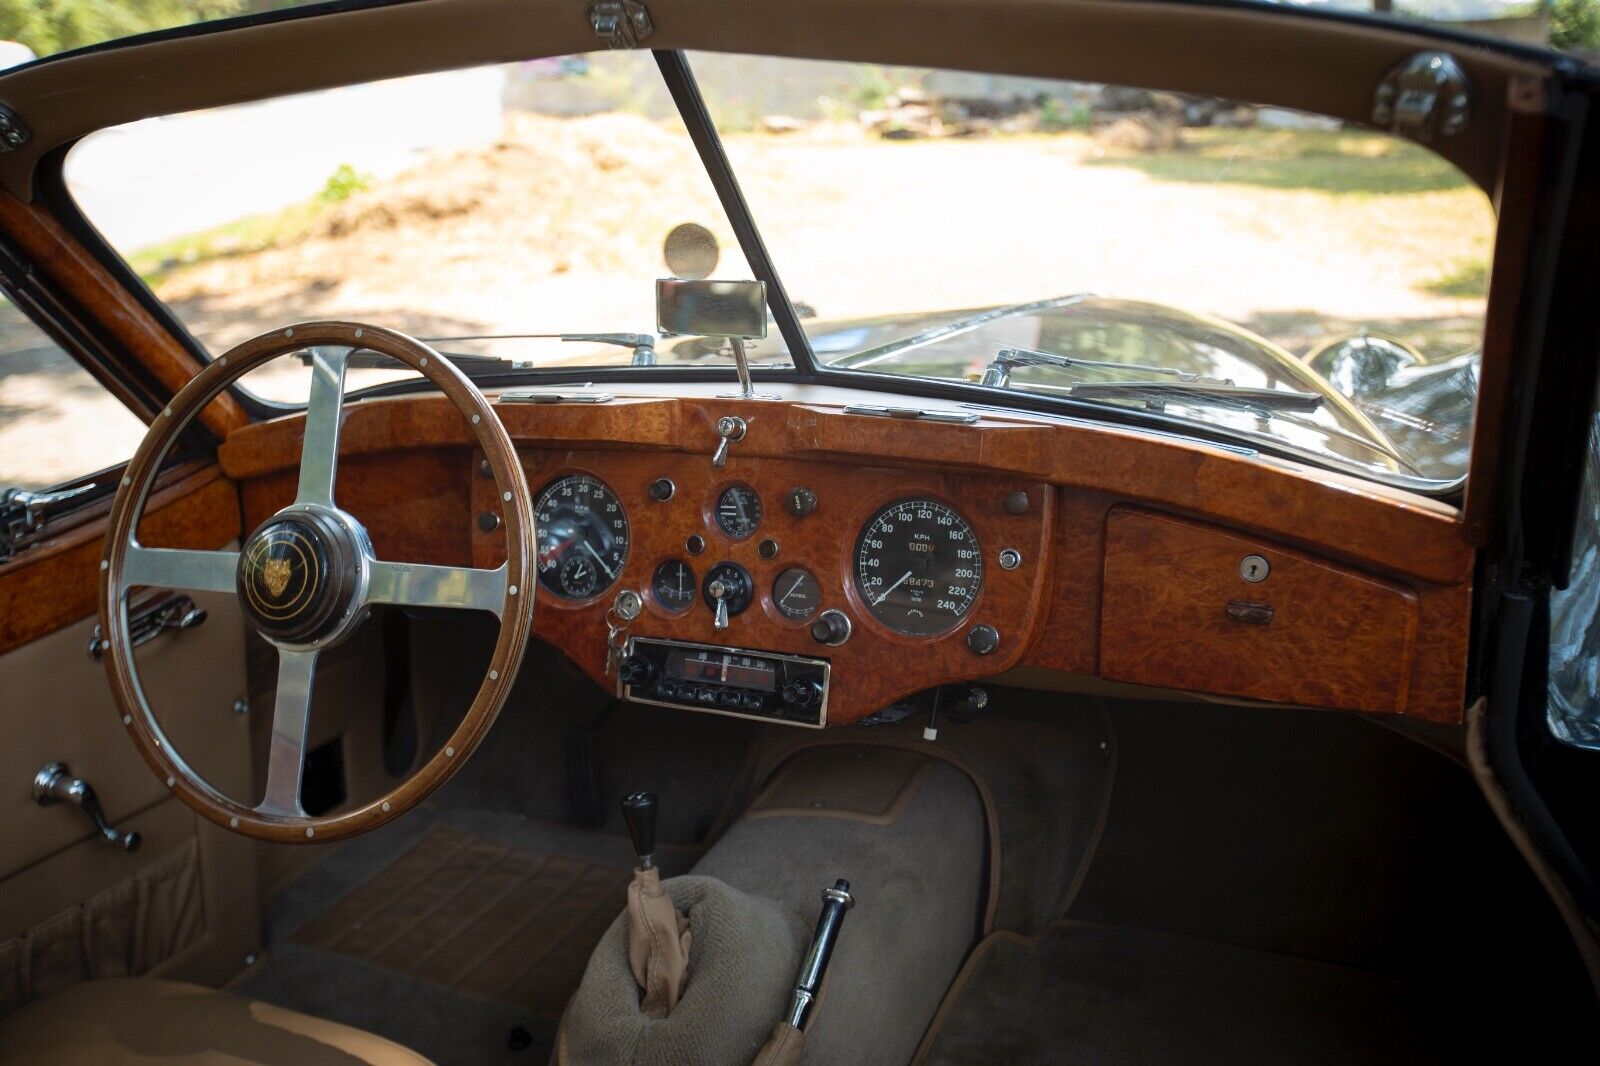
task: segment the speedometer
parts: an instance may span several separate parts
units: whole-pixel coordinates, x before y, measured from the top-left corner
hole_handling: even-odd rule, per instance
[[[931,636],[952,630],[966,616],[980,593],[983,575],[982,558],[976,534],[968,521],[949,506],[923,497],[900,500],[879,510],[864,527],[857,542],[855,578],[860,595],[871,614],[889,628],[908,635]]]
[[[538,496],[534,508],[537,531],[537,566],[539,583],[560,598],[576,601],[591,599],[608,589],[620,576],[629,553],[629,526],[626,514],[611,487],[590,474],[570,474],[551,483]]]

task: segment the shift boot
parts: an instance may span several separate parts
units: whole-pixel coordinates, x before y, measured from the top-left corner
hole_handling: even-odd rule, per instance
[[[639,861],[628,889],[628,953],[630,969],[643,994],[640,1010],[655,1019],[665,1017],[678,1003],[686,979],[690,944],[688,920],[679,914],[662,885],[653,860],[656,820],[656,798],[653,793],[635,792],[622,801],[623,815]]]
[[[628,950],[630,969],[644,993],[640,1008],[643,1013],[656,1018],[665,1017],[679,1001],[687,974],[691,936],[687,919],[679,914],[660,882],[658,869],[636,869],[628,890]]]

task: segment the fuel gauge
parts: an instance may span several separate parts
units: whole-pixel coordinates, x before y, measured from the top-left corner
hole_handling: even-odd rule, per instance
[[[809,571],[800,567],[792,567],[781,572],[774,581],[772,596],[774,607],[785,617],[796,621],[808,619],[820,607],[822,592],[820,583]]]

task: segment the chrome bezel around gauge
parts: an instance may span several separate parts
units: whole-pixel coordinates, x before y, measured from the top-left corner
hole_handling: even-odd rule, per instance
[[[720,490],[711,508],[711,518],[717,529],[730,539],[736,541],[744,541],[753,537],[760,527],[764,517],[764,509],[759,492],[753,487],[742,482],[735,482],[726,485]]]
[[[874,510],[858,532],[852,557],[850,587],[866,618],[899,637],[921,640],[940,638],[957,630],[971,615],[982,594],[984,579],[982,549],[975,527],[952,503],[926,495],[913,495],[894,500]],[[964,577],[921,572],[918,556],[930,555],[930,569],[943,564],[944,551],[969,552],[971,557],[949,561],[946,570],[957,569],[962,563],[972,572]],[[913,523],[932,522],[932,526],[906,539],[899,528],[885,530],[885,520],[908,508],[917,508]],[[892,611],[882,605],[901,588],[924,585],[933,602],[928,611],[922,603],[900,612],[905,593],[896,596]],[[957,579],[970,583],[957,602],[948,590]],[[958,531],[967,548],[949,549],[950,533]],[[934,619],[934,624],[911,626],[908,614]],[[941,598],[952,601],[950,609],[940,609]],[[886,532],[895,536],[899,542],[893,545],[887,543]],[[904,568],[904,573],[894,577],[888,572]],[[867,571],[880,569],[885,573],[880,577]],[[868,581],[877,577],[880,584],[869,586]]]
[[[533,513],[537,533],[536,550],[536,575],[541,588],[550,593],[553,601],[563,605],[581,605],[590,603],[606,594],[622,577],[632,550],[632,530],[627,511],[615,489],[600,477],[584,470],[572,470],[560,474],[543,485],[535,498]],[[585,557],[574,553],[586,550],[595,575],[594,584],[578,594],[561,577],[569,567],[581,567]],[[572,506],[570,516],[550,512],[551,506],[569,509],[554,497],[566,485],[578,487],[590,498],[584,507]],[[581,527],[576,542],[547,561],[546,556],[564,532],[564,524]],[[610,545],[596,545],[595,539],[602,531],[594,522],[610,525]],[[598,497],[600,507],[615,507],[614,516],[602,517],[589,506]]]

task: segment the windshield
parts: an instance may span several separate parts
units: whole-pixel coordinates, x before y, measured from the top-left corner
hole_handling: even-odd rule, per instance
[[[858,64],[696,53],[690,65],[812,351],[826,368],[985,385],[999,403],[1017,395],[1192,426],[1427,491],[1444,491],[1465,476],[1495,219],[1486,195],[1444,159],[1411,142],[1297,111],[1137,88]],[[725,281],[752,277],[703,165],[649,53],[623,50],[392,80],[139,122],[85,137],[66,159],[66,183],[84,212],[213,356],[257,333],[314,318],[361,320],[402,330],[489,371],[731,364],[724,338],[664,337],[656,331],[655,280],[669,274],[666,239],[691,223],[713,246],[700,273]],[[244,388],[275,402],[303,402],[309,369],[284,359],[244,378]],[[793,365],[774,327],[748,348],[756,365]],[[353,371],[355,388],[410,373],[378,365]]]
[[[67,186],[86,215],[212,355],[267,330],[310,319],[346,319],[388,326],[428,340],[447,354],[497,357],[527,368],[732,363],[725,342],[656,338],[655,280],[666,275],[664,239],[684,222],[706,228],[717,244],[714,278],[751,278],[707,175],[648,52],[562,58],[399,79],[149,120],[98,132],[77,144],[65,164]],[[282,359],[244,378],[244,387],[265,399],[303,402],[309,370]],[[353,370],[354,388],[409,375],[404,370]],[[609,341],[561,339],[598,333]],[[258,149],[273,144],[268,166]],[[765,357],[788,366],[787,353]]]
[[[1162,413],[1403,482],[1451,482],[1464,476],[1495,220],[1487,196],[1449,163],[1418,145],[1321,117],[1246,103],[1121,87],[934,70],[698,54],[691,58],[756,218],[818,358],[838,368],[989,384],[992,388]],[[1312,393],[1322,402],[1247,402],[1238,387]],[[1002,357],[1017,348],[1073,358],[1070,362]],[[782,347],[773,336],[752,350],[770,356]]]

